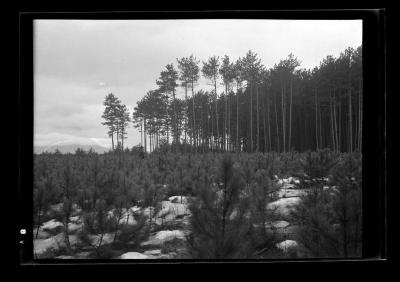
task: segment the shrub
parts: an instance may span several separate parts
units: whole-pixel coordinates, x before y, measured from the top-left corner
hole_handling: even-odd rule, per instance
[[[325,177],[329,175],[331,169],[336,165],[338,161],[338,157],[336,153],[334,153],[328,149],[320,150],[314,152],[309,151],[305,154],[305,158],[301,159],[300,162],[304,172],[306,174],[312,179]]]
[[[307,196],[303,197],[302,202],[292,214],[292,215],[299,226],[296,238],[304,247],[308,251],[308,255],[314,257],[359,257],[361,254],[361,214],[362,210],[361,205],[361,162],[358,156],[349,154],[333,169],[331,184],[336,185],[328,189],[320,190],[315,190]]]
[[[220,170],[218,180],[219,185],[209,187],[200,182],[195,193],[197,197],[191,200],[189,207],[192,214],[190,222],[191,234],[187,237],[193,258],[210,258],[214,259],[223,258],[241,258],[249,256],[252,251],[248,237],[251,225],[248,219],[244,216],[249,207],[245,206],[249,203],[239,197],[240,192],[243,186],[241,175],[238,170],[234,165],[231,156],[225,155],[220,165]]]

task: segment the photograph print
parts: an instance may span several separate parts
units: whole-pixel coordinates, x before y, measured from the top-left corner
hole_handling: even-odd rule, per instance
[[[34,56],[34,100],[33,257],[36,262],[45,259],[65,261],[78,259],[153,260],[225,260],[327,259],[362,258],[362,161],[363,111],[362,20],[217,19],[131,20],[36,19],[33,24]]]

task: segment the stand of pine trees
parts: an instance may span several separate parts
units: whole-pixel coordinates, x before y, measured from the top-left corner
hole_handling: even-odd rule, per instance
[[[210,83],[210,89],[194,89],[199,78],[200,64],[193,55],[178,59],[178,70],[171,64],[167,65],[157,81],[158,89],[149,91],[137,104],[133,113],[133,124],[141,133],[141,144],[145,150],[151,152],[163,144],[175,144],[175,148],[182,144],[190,144],[190,150],[202,152],[209,151],[279,152],[315,150],[326,148],[340,152],[361,152],[362,142],[362,50],[361,46],[356,49],[348,48],[337,58],[329,56],[323,59],[319,66],[309,70],[300,68],[300,62],[292,54],[269,69],[263,66],[257,54],[250,50],[244,57],[232,63],[227,55],[221,58],[214,56],[202,63],[201,73]],[[182,99],[177,97],[176,93],[179,86],[183,87],[185,95]],[[217,85],[223,85],[224,90],[218,94]]]

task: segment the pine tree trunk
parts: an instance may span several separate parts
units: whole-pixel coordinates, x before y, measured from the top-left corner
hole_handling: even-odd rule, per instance
[[[124,128],[122,125],[121,130],[121,146],[123,152],[124,149]]]
[[[252,98],[252,92],[253,86],[251,82],[250,93],[250,138],[250,152],[253,152],[253,115]]]
[[[275,94],[274,104],[275,112],[276,129],[277,143],[277,150],[279,153],[280,149],[280,145],[279,132],[278,119],[277,108],[277,104],[276,99],[277,101],[276,92]]]
[[[237,85],[236,102],[236,140],[237,152],[241,151],[240,150],[239,137],[239,88]]]
[[[335,150],[336,146],[335,145],[334,126],[333,118],[333,109],[332,98],[332,94],[330,91],[329,95],[330,93],[330,101],[329,99],[330,103],[330,112],[331,128],[332,145],[332,150],[336,151]]]
[[[286,150],[285,133],[286,129],[285,124],[285,114],[284,97],[284,86],[281,86],[281,95],[282,101],[281,99],[282,113],[282,129],[283,147],[283,152],[287,151]]]
[[[150,133],[149,139],[150,145],[149,143],[150,147],[150,150],[149,150],[151,154],[152,150],[152,133]]]
[[[224,124],[223,141],[223,150],[226,151],[227,149],[226,142],[227,144],[227,84],[225,84],[225,91],[224,100],[225,104],[224,117]]]
[[[349,107],[349,151],[352,152],[353,152],[353,148],[352,131],[352,115],[351,94],[351,90],[349,85],[348,95],[349,103],[348,101]]]
[[[335,151],[337,152],[339,151],[339,147],[338,130],[337,122],[336,107],[336,100],[335,87],[333,90],[333,106],[334,124],[335,142],[336,146],[335,147]]]
[[[214,79],[214,83],[215,99],[215,106],[216,128],[216,146],[217,151],[219,148],[219,134],[218,117],[218,101],[217,88],[216,79]]]
[[[146,124],[146,120],[144,117],[144,150],[146,154],[147,152],[147,135]]]
[[[272,150],[271,135],[270,115],[270,102],[268,98],[267,99],[267,113],[268,129],[269,145],[269,152],[273,151]]]
[[[321,106],[321,102],[319,102],[318,105],[319,111],[318,109],[319,115],[319,132],[320,142],[319,144],[322,150],[325,147],[324,144],[322,136],[323,136],[322,129],[322,121]]]
[[[362,123],[363,117],[363,101],[362,97],[363,93],[363,86],[361,80],[360,81],[360,92],[359,97],[360,103],[359,101],[360,113],[360,123],[359,121],[360,126],[359,131],[360,129],[359,140],[359,149],[361,153],[362,151],[362,133],[363,121]]]
[[[143,146],[143,124],[141,120],[140,124],[141,128],[140,130],[141,134],[141,139],[140,146]]]
[[[197,152],[197,132],[196,125],[195,108],[195,104],[194,87],[194,81],[191,82],[191,87],[193,102],[193,134],[194,138],[195,152]]]
[[[316,144],[316,150],[320,149],[319,148],[318,135],[318,110],[317,93],[317,89],[315,89],[315,128]]]
[[[36,238],[38,237],[38,233],[41,225],[41,215],[42,205],[40,204],[38,208],[38,224],[35,237]]]
[[[231,112],[232,112],[231,108],[231,104],[230,93],[228,96],[228,102],[227,100],[228,106],[228,142],[227,140],[228,144],[228,151],[231,151],[231,142],[232,144],[231,139]]]
[[[340,89],[339,91],[339,152],[341,152],[342,148],[342,108],[341,110],[342,106],[342,100],[340,94]]]
[[[66,246],[66,248],[69,254],[73,253],[72,252],[71,243],[70,245],[69,236],[68,227],[68,223],[67,221],[64,227],[65,230],[64,235],[64,239]]]
[[[185,116],[186,116],[185,121],[185,146],[187,143],[187,131],[188,117],[187,113],[189,112],[185,111],[187,112]],[[186,104],[185,102],[186,105],[185,105],[188,110],[188,106],[187,91],[187,83],[185,83],[185,100]],[[186,149],[186,146],[185,147]]]
[[[263,152],[266,152],[267,150],[267,145],[266,128],[266,113],[265,115],[266,109],[265,104],[265,100],[264,98],[263,105],[263,131],[264,145]]]
[[[256,104],[257,110],[256,108],[257,116],[257,139],[256,148],[256,152],[259,152],[259,141],[260,137],[259,130],[260,125],[259,118],[259,98],[258,87],[257,83],[255,87],[256,91]]]
[[[167,140],[167,144],[169,144],[169,117],[168,108],[166,105],[166,126]]]
[[[208,150],[213,150],[213,138],[212,138],[214,133],[213,122],[211,117],[212,117],[211,113],[211,109],[208,98],[207,99],[207,139],[207,144]],[[210,121],[211,123],[211,128],[210,125]]]
[[[112,149],[114,152],[114,132],[111,133],[112,143]]]
[[[211,150],[214,150],[215,148],[214,136],[215,132],[214,125],[213,116],[212,105],[212,101],[209,105],[209,121],[211,121],[211,129],[210,142]]]
[[[177,120],[176,105],[176,101],[175,88],[173,91],[173,98],[174,108],[173,106],[174,112],[174,118],[175,132],[175,136],[174,136],[175,141],[175,145],[176,147],[179,143],[178,131]],[[176,150],[175,151],[176,153]]]
[[[293,88],[292,82],[291,80],[290,91],[290,104],[289,121],[289,133],[288,148],[290,152],[291,150],[291,145],[292,129],[292,108],[293,102],[292,104],[293,91],[292,87]]]
[[[117,122],[117,146],[119,149],[119,126]]]

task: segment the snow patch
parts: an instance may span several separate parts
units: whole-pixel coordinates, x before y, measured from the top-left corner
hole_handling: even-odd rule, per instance
[[[289,177],[287,178],[279,179],[277,183],[280,185],[289,184],[299,184],[300,182],[301,181],[297,178],[293,177]]]
[[[73,232],[74,232],[82,228],[83,224],[81,223],[82,224],[78,224],[71,222],[68,225],[68,231]]]
[[[130,208],[129,211],[129,212],[134,213],[138,213],[141,209],[141,208],[137,206],[134,206]]]
[[[56,250],[58,249],[65,246],[64,235],[65,234],[61,233],[55,236],[54,236],[47,239],[38,239],[34,240],[33,245],[34,243],[34,250],[35,254],[40,255],[47,251],[45,250],[52,249]],[[69,239],[71,247],[77,244],[78,243],[78,239],[76,235],[69,235]]]
[[[135,252],[129,252],[125,253],[119,257],[117,258],[122,259],[146,259],[150,258],[148,256],[141,253]]]
[[[286,221],[280,220],[282,221],[277,221],[269,223],[267,226],[271,228],[275,228],[279,229],[281,228],[285,228],[290,225],[290,223]]]
[[[293,189],[297,187],[293,184],[289,183],[286,183],[282,185],[282,188],[285,189]]]
[[[190,212],[186,204],[174,203],[172,203],[168,201],[162,201],[161,206],[162,204],[162,209],[158,212],[157,217],[161,217],[165,218],[162,220],[167,221],[173,221],[176,217],[181,216],[189,215],[191,213]]]
[[[62,255],[60,256],[55,257],[55,259],[74,259],[74,256]]]
[[[276,244],[276,247],[280,249],[285,252],[286,252],[291,248],[295,248],[299,245],[298,244],[296,241],[292,240],[286,240]]]
[[[291,189],[283,188],[276,192],[277,193],[277,197],[282,198],[299,197],[303,196],[307,194],[307,191],[302,189]]]
[[[167,199],[172,203],[181,203],[181,196],[172,196]],[[182,204],[188,204],[188,197],[184,196],[182,196]]]
[[[43,224],[41,228],[44,230],[52,230],[56,228],[61,226],[62,228],[63,224],[62,223],[54,219],[51,220],[44,223]]]
[[[75,254],[75,258],[80,259],[87,259],[89,257],[90,253],[91,252],[80,252]]]
[[[73,216],[69,218],[70,221],[76,223],[82,222],[81,221],[80,216]]]
[[[185,239],[185,235],[183,231],[181,230],[163,230],[158,232],[157,233],[157,234],[151,237],[148,241],[141,243],[142,246],[149,245],[160,245],[166,242],[171,241],[177,238],[178,239]]]
[[[161,250],[159,249],[155,249],[153,250],[149,250],[144,252],[145,255],[149,255],[154,256],[161,255]]]
[[[150,214],[152,218],[153,216],[154,218],[154,212],[155,208],[153,207],[147,207],[144,209],[143,210],[142,214],[145,215],[145,216],[150,218]]]
[[[293,209],[301,200],[299,197],[292,197],[290,198],[283,198],[276,201],[272,202],[267,205],[267,209],[270,210],[274,210],[280,214],[285,215],[289,215],[289,214]]]
[[[36,238],[36,236],[37,228],[33,228],[33,235],[35,239],[46,239],[52,236],[51,235],[51,234],[47,232],[42,230],[42,228],[39,228],[39,230],[37,236]]]

